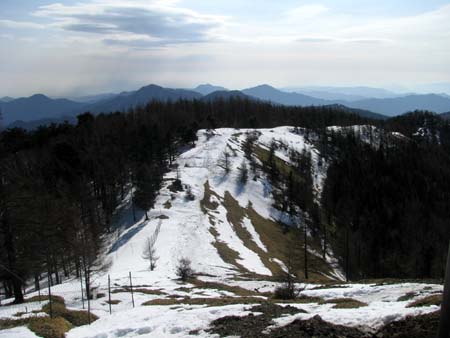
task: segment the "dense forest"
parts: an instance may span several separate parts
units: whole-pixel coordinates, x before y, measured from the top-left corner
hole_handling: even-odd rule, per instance
[[[76,276],[84,279],[87,286],[92,273],[104,267],[97,259],[104,250],[103,242],[113,228],[115,210],[123,200],[130,197],[134,210],[148,211],[152,207],[166,171],[170,169],[180,149],[194,143],[197,129],[227,127],[265,128],[286,125],[310,128],[329,165],[322,201],[313,204],[310,175],[310,159],[307,154],[290,154],[299,174],[286,178],[286,200],[282,207],[295,212],[292,202],[309,213],[319,236],[331,236],[330,243],[340,258],[349,278],[382,277],[440,277],[449,236],[448,225],[450,195],[450,134],[448,124],[433,114],[417,113],[383,122],[366,119],[338,107],[286,107],[236,98],[211,102],[194,101],[156,102],[124,112],[95,115],[88,113],[78,116],[78,123],[43,126],[31,132],[17,128],[5,130],[0,134],[0,280],[7,296],[14,296],[17,303],[22,301],[25,281],[34,280],[38,288],[40,278],[48,278],[50,283],[60,283],[62,276]],[[353,133],[332,133],[324,127],[334,125],[347,126],[373,123],[384,130],[371,136],[379,141],[376,146],[361,141],[361,136]],[[276,165],[268,159],[265,170],[276,180]],[[393,141],[388,131],[400,131],[407,137]]]
[[[388,120],[383,129],[368,128],[363,136],[359,133],[327,133],[321,136],[327,139],[328,146],[322,148],[322,152],[330,161],[322,199],[322,205],[329,228],[333,234],[333,247],[340,258],[348,279],[389,277],[412,278],[443,278],[450,231],[450,130],[448,122],[431,113],[416,112]],[[392,134],[393,131],[403,134]]]

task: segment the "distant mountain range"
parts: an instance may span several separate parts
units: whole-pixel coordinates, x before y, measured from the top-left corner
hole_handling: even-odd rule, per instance
[[[395,93],[381,89],[365,87],[348,87],[346,92],[344,88],[326,87],[308,87],[322,93],[316,97],[293,91],[289,92],[280,90],[268,85],[262,85],[240,91],[228,90],[223,87],[207,84],[199,86],[191,90],[166,88],[152,84],[141,88],[139,90],[114,94],[110,93],[80,97],[69,100],[63,98],[53,99],[41,94],[37,94],[26,98],[15,99],[8,97],[0,98],[0,108],[2,113],[4,126],[20,126],[26,128],[33,128],[40,123],[60,122],[65,120],[74,121],[78,114],[88,111],[94,113],[105,113],[117,111],[124,111],[139,105],[144,105],[153,100],[164,101],[175,101],[181,99],[191,100],[195,99],[209,101],[221,98],[226,99],[232,97],[236,97],[269,101],[273,103],[292,106],[338,106],[362,116],[380,119],[401,114],[415,110],[427,110],[439,113],[450,112],[450,99],[449,95],[433,94],[416,94],[393,97],[386,97]],[[365,98],[367,94],[385,97],[377,97]]]
[[[21,120],[26,122],[35,120],[57,118],[71,111],[76,111],[82,108],[85,104],[65,99],[52,99],[42,94],[36,94],[30,97],[16,99],[6,102],[0,102],[0,108],[2,112],[3,122],[6,126],[15,121]]]
[[[220,91],[222,92],[227,91],[229,90],[225,88],[220,86],[216,86],[209,84],[202,84],[193,89],[193,91],[197,92],[203,95],[207,95],[212,93],[215,92]]]
[[[360,100],[368,98],[378,98],[380,99],[397,97],[400,95],[394,92],[381,88],[367,87],[363,86],[353,87],[310,86],[311,87],[290,87],[282,88],[281,90],[289,92],[295,92],[319,98],[330,100],[340,100],[353,101]]]
[[[286,105],[297,105],[301,106],[316,105],[325,105],[340,104],[352,108],[360,109],[388,116],[393,116],[416,110],[427,110],[439,113],[450,111],[450,98],[441,95],[433,94],[419,94],[389,98],[371,98],[354,101],[336,100],[326,100],[294,92],[284,92],[268,85],[262,85],[253,88],[242,90],[245,94],[253,96],[263,100],[267,100]]]
[[[6,96],[1,98],[0,97],[0,102],[9,102],[13,100],[14,100],[14,98]]]

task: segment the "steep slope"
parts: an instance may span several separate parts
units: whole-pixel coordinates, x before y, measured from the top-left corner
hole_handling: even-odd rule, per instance
[[[246,130],[219,129],[214,132],[200,131],[197,145],[180,156],[178,160],[178,168],[165,177],[166,185],[161,191],[150,221],[141,220],[123,233],[119,239],[120,245],[115,245],[111,251],[112,264],[111,273],[123,275],[130,269],[131,264],[136,271],[145,271],[148,263],[139,256],[146,240],[151,235],[161,221],[161,227],[156,244],[156,252],[160,258],[157,269],[151,274],[154,278],[175,277],[175,270],[180,258],[187,257],[191,260],[195,270],[203,274],[219,276],[246,275],[278,276],[285,268],[286,255],[291,238],[289,233],[285,234],[279,220],[285,216],[272,207],[274,203],[270,192],[272,188],[262,172],[254,179],[252,174],[244,185],[240,180],[240,166],[246,162],[242,148]],[[257,146],[266,150],[273,139],[282,142],[300,150],[305,149],[311,152],[317,170],[318,152],[302,136],[294,133],[287,126],[270,130],[259,130],[260,134]],[[315,253],[319,250],[319,244],[312,241],[308,257],[318,272],[312,275],[317,279],[340,278],[341,274],[329,263],[333,260],[325,261]],[[230,153],[229,163],[230,171],[228,175],[219,164],[225,149]],[[172,185],[177,176],[182,183],[185,191],[176,191]],[[278,150],[277,155],[281,160],[288,161],[286,150]],[[316,181],[316,188],[320,186],[321,172],[314,174]],[[191,191],[194,198],[189,198],[187,191]]]

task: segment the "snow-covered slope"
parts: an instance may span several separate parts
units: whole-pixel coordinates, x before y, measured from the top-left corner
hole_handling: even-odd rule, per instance
[[[283,232],[279,219],[289,223],[289,218],[273,207],[272,186],[262,171],[252,172],[249,168],[249,177],[244,185],[240,178],[242,164],[250,165],[242,149],[247,133],[259,133],[254,148],[267,152],[272,141],[278,144],[274,155],[289,166],[289,149],[311,152],[315,195],[319,197],[325,176],[326,166],[317,150],[303,135],[303,131],[289,127],[270,129],[248,130],[220,129],[212,131],[199,130],[195,146],[184,151],[178,158],[176,167],[164,177],[164,183],[148,221],[141,215],[137,222],[132,221],[129,202],[125,200],[118,212],[117,230],[111,237],[105,260],[111,263],[107,271],[94,274],[91,283],[103,296],[90,302],[91,311],[100,318],[92,324],[74,328],[66,334],[70,338],[161,337],[189,337],[191,332],[200,337],[218,337],[207,332],[212,320],[231,315],[244,316],[252,312],[250,305],[271,300],[270,295],[280,283],[275,279],[286,267],[286,251],[290,238]],[[342,275],[331,253],[324,260],[318,252],[320,244],[310,237],[309,260],[316,271],[310,275],[315,279],[324,281],[337,280],[338,285],[298,284],[302,297],[310,297],[310,301],[288,303],[293,307],[305,312],[274,318],[272,329],[289,324],[296,319],[306,319],[318,314],[328,322],[361,328],[365,331],[373,332],[391,321],[438,310],[438,306],[407,307],[412,301],[441,293],[441,285],[412,283],[384,284],[341,284]],[[52,293],[64,297],[67,308],[81,311],[82,303],[79,280],[72,279],[52,287]],[[17,312],[34,311],[23,316],[47,316],[38,310],[45,302],[0,308],[0,318],[17,319]],[[175,274],[180,258],[190,258],[198,278],[187,283],[180,282]],[[155,247],[158,258],[155,271],[150,271],[148,261],[142,257],[144,245],[157,232]],[[0,330],[0,337],[36,337],[26,327]],[[350,299],[365,303],[361,308],[335,308],[332,299]],[[107,301],[108,274],[111,278],[112,296],[112,315]],[[230,154],[228,174],[223,168],[222,157],[225,150]],[[177,178],[181,181],[184,190],[178,191],[173,184]],[[130,293],[130,273],[135,293]]]
[[[141,220],[121,234],[117,244],[111,251],[112,266],[109,272],[115,276],[125,275],[131,270],[135,273],[143,272],[147,275],[148,262],[141,257],[142,249],[148,237],[152,235],[160,222],[161,227],[156,243],[156,252],[159,259],[156,270],[150,273],[152,280],[170,277],[174,279],[176,267],[180,258],[187,257],[192,261],[194,270],[200,273],[218,276],[229,276],[244,272],[270,276],[285,266],[279,253],[271,252],[271,248],[261,237],[262,226],[254,223],[269,222],[277,228],[277,220],[283,218],[279,211],[272,207],[274,202],[271,195],[271,186],[261,172],[255,180],[252,174],[245,184],[240,183],[240,168],[243,162],[249,165],[241,148],[247,133],[255,130],[218,129],[213,131],[199,131],[196,146],[181,154],[177,161],[178,167],[165,176],[165,186],[161,190],[154,209],[150,213],[150,221]],[[304,149],[311,151],[315,172],[315,185],[319,191],[324,174],[317,168],[318,153],[311,144],[307,143],[302,136],[288,127],[258,130],[260,135],[255,145],[267,149],[273,140],[300,151]],[[195,197],[188,200],[186,191],[171,191],[171,184],[176,178],[180,178],[185,190],[189,187]],[[229,174],[218,164],[224,151],[229,152]],[[276,156],[289,163],[287,149],[280,147],[276,152]],[[226,259],[224,250],[236,256],[232,259]]]

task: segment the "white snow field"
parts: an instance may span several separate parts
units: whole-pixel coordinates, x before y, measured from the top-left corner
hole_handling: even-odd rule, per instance
[[[267,292],[273,292],[278,283],[274,282],[275,272],[286,270],[285,263],[273,252],[267,238],[254,223],[256,218],[273,222],[284,217],[273,206],[270,184],[262,173],[255,181],[249,169],[249,179],[244,186],[239,180],[240,167],[244,161],[249,166],[242,148],[247,133],[255,130],[218,129],[213,131],[199,131],[196,146],[182,153],[177,160],[178,168],[168,173],[154,208],[149,213],[149,222],[143,217],[135,223],[130,221],[129,212],[119,219],[119,230],[110,240],[110,247],[104,260],[112,262],[108,270],[93,276],[93,283],[104,296],[90,302],[92,312],[100,318],[90,325],[74,328],[65,335],[70,338],[162,337],[188,337],[190,332],[201,337],[218,337],[206,331],[213,320],[230,315],[247,315],[251,306],[249,301],[239,303],[242,296],[254,297],[255,303],[268,297]],[[342,284],[318,289],[319,284],[302,284],[302,295],[325,299],[350,298],[364,302],[368,306],[352,309],[333,309],[331,303],[290,304],[308,312],[274,319],[274,327],[288,324],[298,318],[309,318],[317,314],[327,321],[372,331],[393,320],[438,310],[438,306],[406,307],[411,301],[442,292],[442,286],[433,284],[404,283],[387,285],[365,284]],[[322,163],[318,150],[291,126],[258,130],[257,146],[267,150],[272,141],[300,151],[305,150],[311,153],[316,197],[319,197],[326,170],[326,163]],[[79,280],[69,280],[52,288],[52,294],[63,296],[68,309],[80,310],[82,306]],[[156,242],[156,254],[159,258],[154,272],[149,270],[149,263],[142,256],[143,246],[159,225],[160,229]],[[184,257],[189,258],[198,277],[195,283],[183,283],[177,279],[176,270],[179,260]],[[328,269],[321,274],[323,278],[342,282],[342,273],[331,253],[324,264],[328,264]],[[37,336],[25,327],[0,331],[0,338],[13,337],[27,338]],[[176,192],[169,188],[176,177],[180,179],[185,188],[190,187],[195,198],[191,200],[186,197],[186,191]],[[195,298],[216,300],[221,297],[234,300],[231,304],[207,303],[198,305],[188,304]],[[228,175],[218,164],[225,149],[230,153],[230,171]],[[107,286],[108,274],[111,278],[113,306],[111,315],[107,301]],[[17,318],[11,307],[1,306],[0,318]],[[289,156],[286,147],[279,147],[274,155],[289,163]],[[130,271],[135,290],[134,304],[128,289]],[[230,208],[237,209],[241,216],[240,221],[233,220]],[[409,292],[412,296],[406,302],[397,300]],[[154,300],[153,306],[142,304]],[[312,248],[310,254],[318,255]],[[233,258],[226,256],[231,251]],[[35,315],[47,315],[41,312]]]

